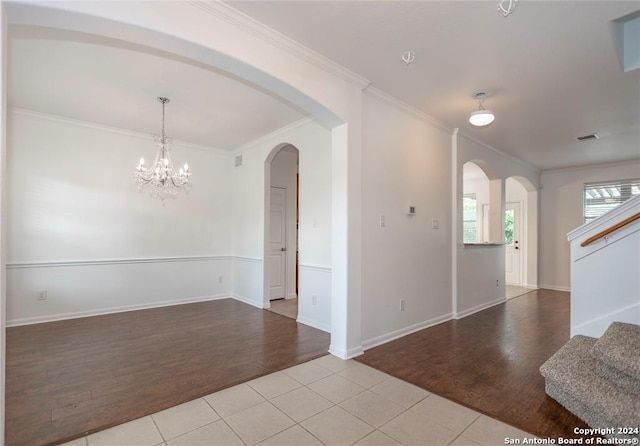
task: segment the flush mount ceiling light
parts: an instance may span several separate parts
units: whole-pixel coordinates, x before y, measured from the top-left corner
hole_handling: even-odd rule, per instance
[[[135,177],[139,190],[147,189],[151,197],[161,199],[163,206],[165,198],[175,198],[180,190],[189,191],[191,184],[191,174],[185,162],[184,167],[176,171],[170,157],[170,150],[172,142],[172,138],[165,136],[165,104],[169,102],[169,99],[165,97],[157,97],[158,101],[162,103],[162,132],[160,136],[154,134],[154,139],[156,146],[156,156],[152,166],[148,168],[145,167],[143,158],[141,158],[138,166],[135,172]]]
[[[474,99],[478,102],[479,106],[479,110],[472,112],[469,118],[469,123],[474,126],[478,127],[482,127],[490,124],[494,121],[495,117],[494,113],[490,110],[486,110],[483,106],[483,102],[487,95],[485,92],[479,92],[474,95]]]

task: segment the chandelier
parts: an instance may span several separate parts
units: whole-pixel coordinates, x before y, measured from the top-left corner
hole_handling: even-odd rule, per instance
[[[159,198],[164,206],[164,200],[167,198],[175,199],[180,190],[188,191],[191,186],[191,175],[187,164],[176,172],[171,159],[170,154],[172,139],[165,135],[165,104],[169,102],[169,99],[165,97],[157,97],[158,101],[162,103],[162,132],[160,136],[154,134],[154,141],[157,149],[155,159],[151,167],[146,168],[144,164],[144,158],[141,158],[135,172],[135,179],[140,193],[146,188],[152,198]]]

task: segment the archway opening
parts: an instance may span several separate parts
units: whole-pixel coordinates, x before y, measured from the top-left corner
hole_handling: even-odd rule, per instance
[[[537,274],[538,248],[537,237],[538,207],[538,193],[534,185],[524,177],[514,176],[506,179],[505,184],[505,280],[507,287],[506,292],[507,298],[519,296],[537,288],[538,280]]]
[[[265,169],[269,171],[268,180],[265,189],[265,225],[269,226],[265,233],[265,259],[264,264],[265,292],[264,307],[272,311],[290,318],[297,319],[298,313],[298,261],[299,257],[298,242],[298,229],[299,213],[298,209],[299,195],[299,150],[291,144],[276,147],[267,157]]]

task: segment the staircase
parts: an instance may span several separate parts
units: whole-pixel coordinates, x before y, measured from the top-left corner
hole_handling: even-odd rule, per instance
[[[571,252],[571,336],[582,335],[593,337],[601,337],[611,322],[617,321],[635,324],[640,324],[640,248],[640,195],[637,195],[606,214],[576,229],[568,234]]]
[[[640,436],[640,325],[618,322],[613,322],[599,339],[581,335],[574,336],[557,352],[539,368],[545,380],[546,393],[593,428],[603,429],[597,433],[610,438],[633,439],[633,445]]]

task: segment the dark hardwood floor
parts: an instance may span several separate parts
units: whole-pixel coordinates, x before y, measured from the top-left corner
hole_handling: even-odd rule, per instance
[[[464,318],[443,323],[369,350],[356,360],[523,430],[543,438],[552,437],[574,438],[573,427],[587,427],[584,423],[546,395],[539,367],[569,339],[569,293],[546,290],[539,290],[512,299],[505,303]]]
[[[329,346],[329,335],[285,317],[258,309],[231,299],[121,313],[12,328],[7,328],[6,397],[6,446],[23,446],[56,444],[147,415],[284,368],[325,355]]]

